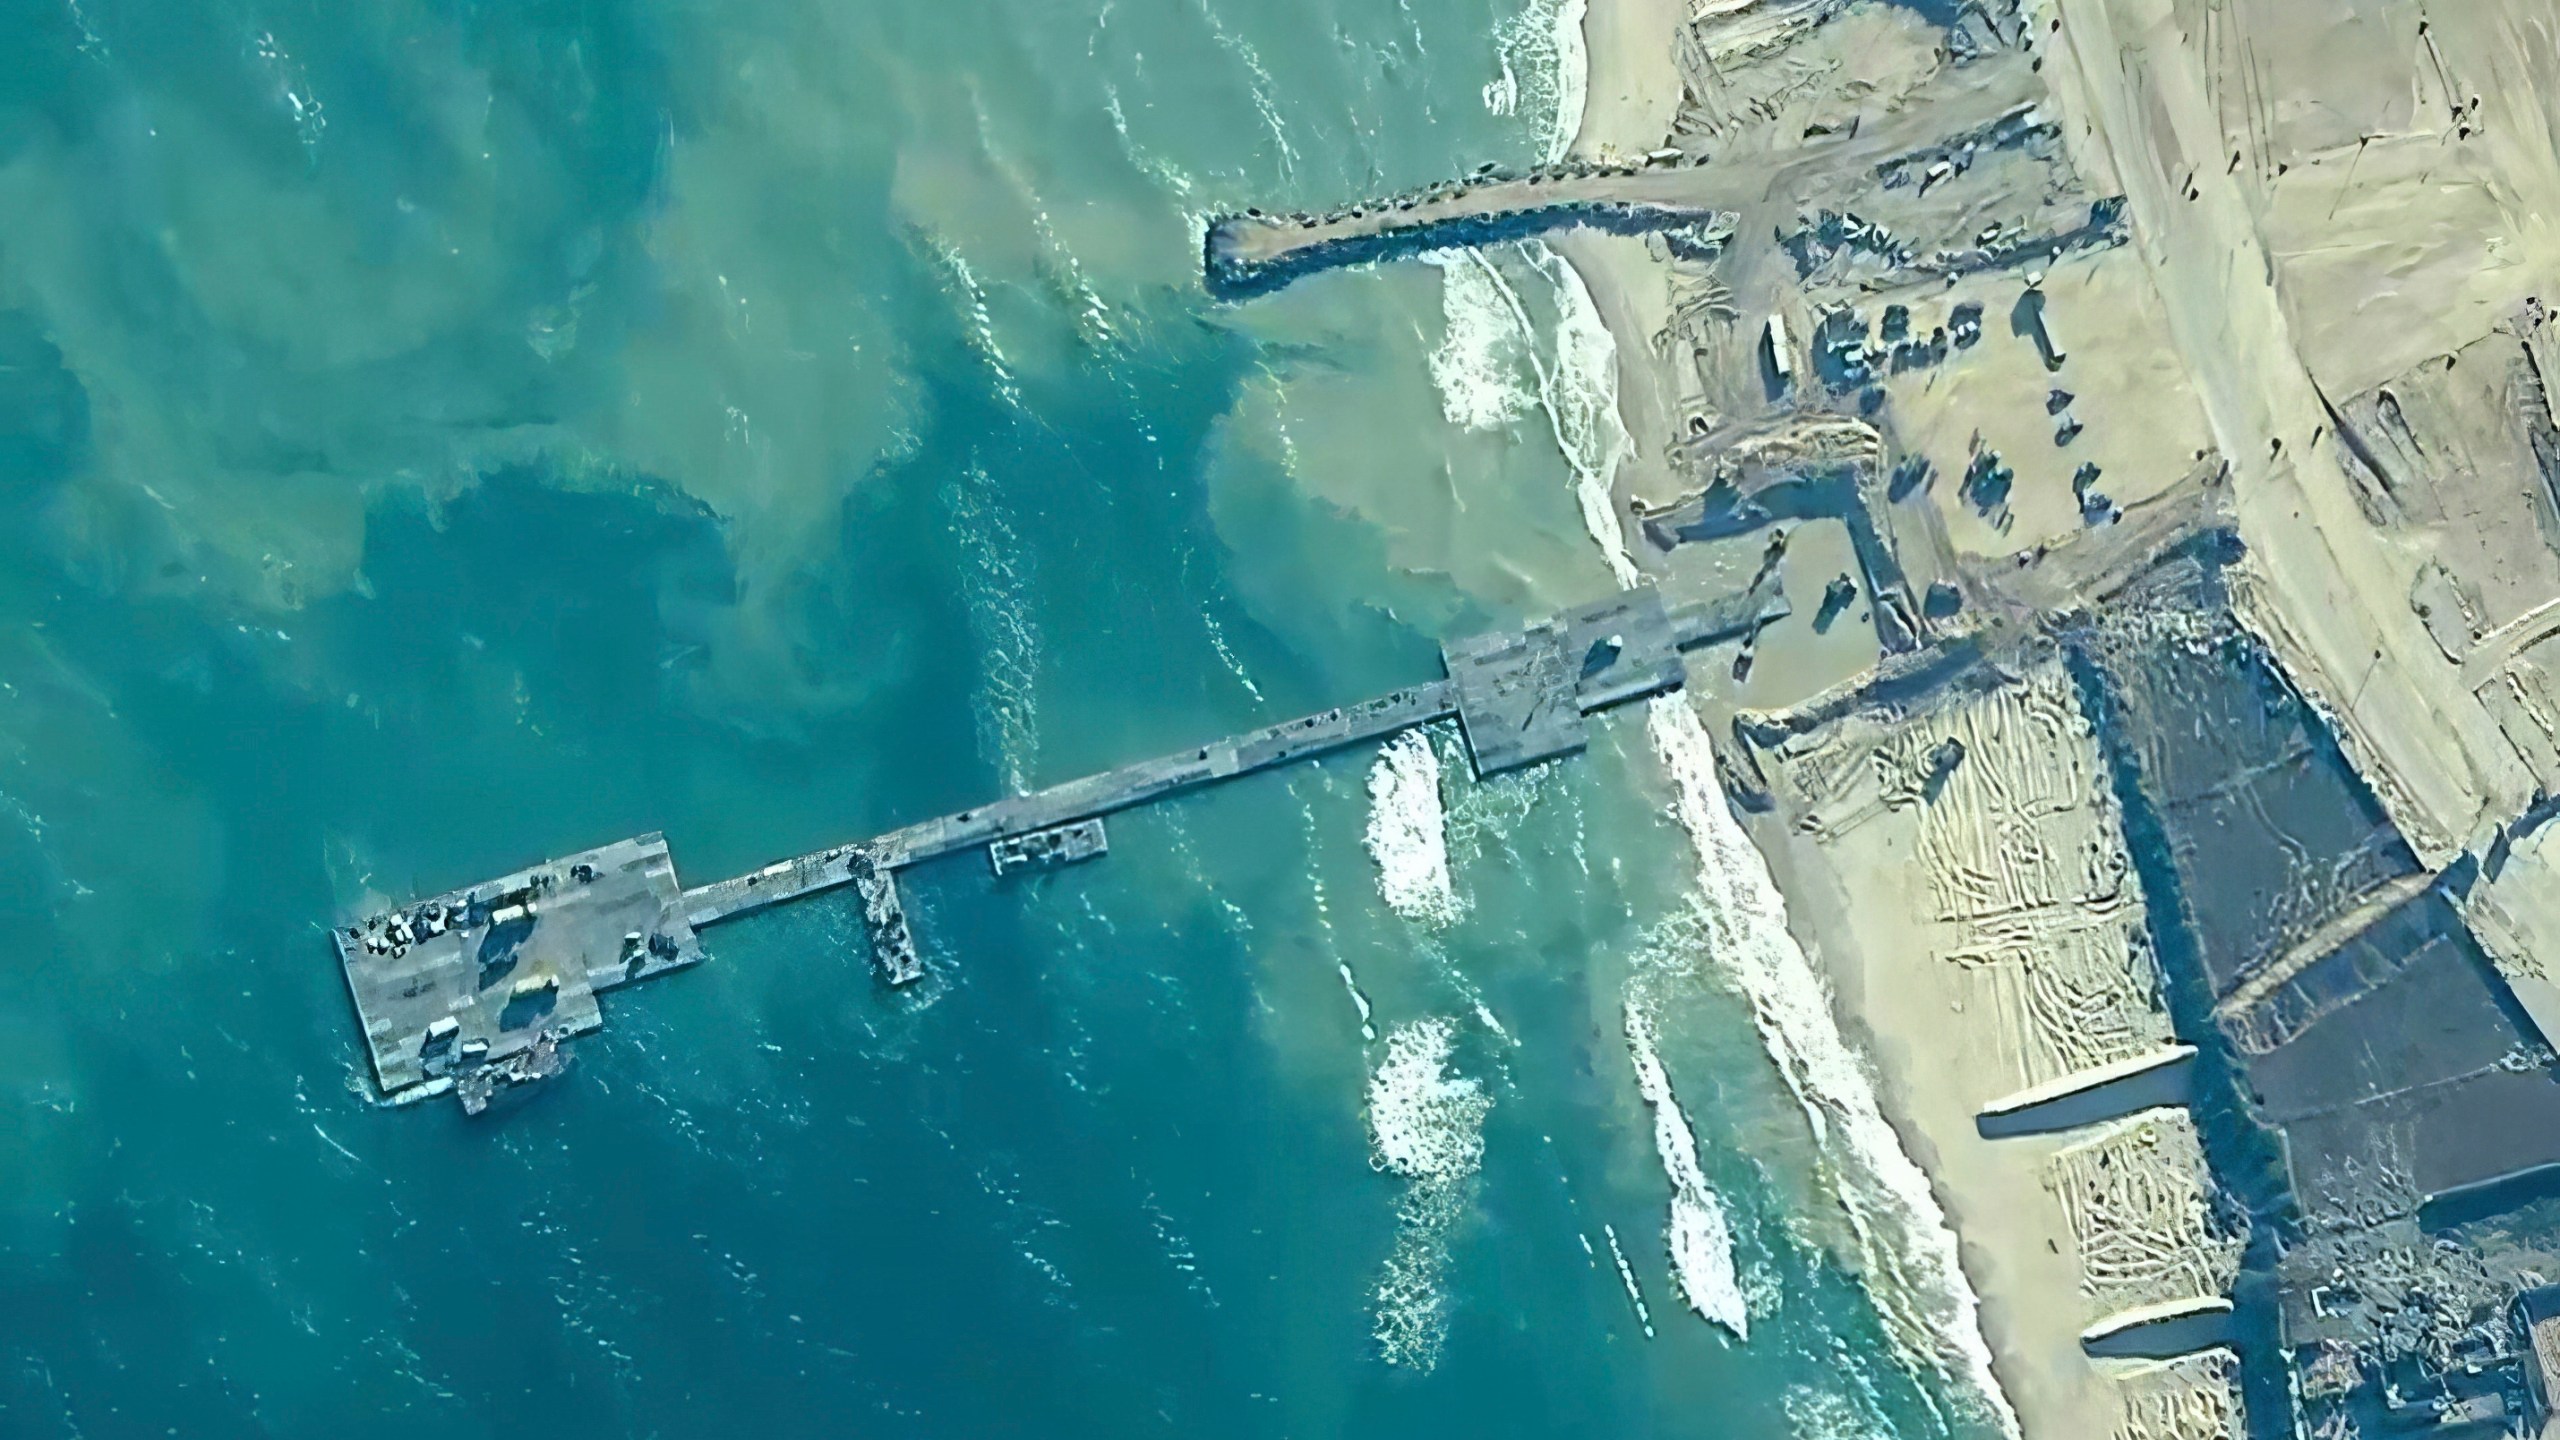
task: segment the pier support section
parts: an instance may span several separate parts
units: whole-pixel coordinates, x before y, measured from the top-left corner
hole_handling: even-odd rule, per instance
[[[1653,587],[1637,587],[1516,632],[1503,632],[1452,642],[1443,652],[1471,762],[1478,779],[1577,752],[1588,744],[1587,715],[1679,688],[1687,680],[1684,651],[1742,634],[1789,612],[1783,596],[1770,584],[1720,602],[1669,609]]]
[[[883,981],[892,986],[903,986],[921,978],[924,972],[903,905],[895,869],[879,866],[868,852],[857,852],[851,863],[850,871],[861,905],[875,965]]]

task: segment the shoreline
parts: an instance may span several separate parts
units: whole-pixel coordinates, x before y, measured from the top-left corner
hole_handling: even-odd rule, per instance
[[[2080,1352],[2076,1259],[2058,1200],[2039,1190],[2038,1173],[2056,1146],[2001,1150],[1970,1133],[1986,1076],[1900,1033],[1882,1011],[1926,998],[1946,1013],[1926,974],[1896,980],[1864,957],[1913,954],[1925,928],[1899,915],[1880,915],[1861,935],[1840,874],[1749,817],[1735,816],[1737,838],[1759,853],[1783,908],[1786,939],[1804,955],[1848,1063],[1863,1073],[1898,1156],[1925,1177],[1924,1212],[1886,1217],[1915,1231],[1888,1242],[1924,1253],[1939,1239],[1953,1257],[1953,1288],[1927,1321],[1938,1333],[1937,1371],[1957,1389],[1989,1392],[1954,1397],[1998,1430],[2029,1436],[2103,1433],[2114,1408],[2113,1383]],[[1633,239],[1575,232],[1547,241],[1579,278],[1616,348],[1615,403],[1627,441],[1609,481],[1610,507],[1624,553],[1638,548],[1624,519],[1633,503],[1674,494],[1677,481],[1663,440],[1679,432],[1677,382],[1650,342],[1672,318],[1668,270]],[[1664,143],[1682,96],[1672,37],[1689,15],[1685,0],[1590,0],[1585,23],[1585,109],[1566,152],[1583,158],[1642,154]],[[1696,776],[1666,775],[1685,803],[1730,806],[1709,766]],[[1710,726],[1729,718],[1730,705],[1701,693],[1689,703]],[[1872,1252],[1867,1284],[1887,1319],[1912,1297],[1880,1293]],[[1704,868],[1715,864],[1698,815],[1684,815]],[[1667,771],[1680,767],[1658,727],[1656,738]],[[1767,1035],[1773,1061],[1789,1069],[1780,1036]],[[1833,1097],[1803,1093],[1809,1110]]]

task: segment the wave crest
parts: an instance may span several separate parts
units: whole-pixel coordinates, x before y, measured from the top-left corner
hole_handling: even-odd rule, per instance
[[[1455,1027],[1446,1019],[1432,1017],[1407,1023],[1388,1034],[1385,1055],[1371,1076],[1367,1096],[1373,1166],[1412,1182],[1398,1207],[1398,1237],[1373,1294],[1373,1334],[1387,1363],[1426,1372],[1436,1366],[1447,1332],[1448,1304],[1444,1283],[1449,1234],[1465,1212],[1469,1186],[1482,1161],[1484,1124],[1492,1101],[1474,1080],[1448,1072]]]
[[[1428,734],[1410,729],[1393,737],[1380,750],[1366,781],[1372,807],[1365,834],[1365,844],[1378,868],[1381,896],[1395,913],[1438,929],[1456,920],[1465,909],[1455,890],[1448,853],[1441,762]]]
[[[1960,1267],[1956,1238],[1930,1192],[1927,1178],[1883,1116],[1873,1082],[1837,1027],[1825,985],[1787,927],[1784,902],[1764,859],[1727,808],[1704,727],[1684,696],[1655,700],[1648,713],[1648,731],[1675,788],[1677,816],[1696,846],[1708,951],[1743,991],[1765,1046],[1811,1125],[1826,1162],[1837,1171],[1837,1192],[1860,1251],[1867,1288],[1907,1360],[1945,1376],[1972,1410],[2014,1440],[2020,1425],[1992,1370],[1976,1297]]]
[[[1699,861],[1697,892],[1711,957],[1729,973],[1750,1004],[1762,1042],[1806,1116],[1826,1162],[1838,1172],[1838,1195],[1861,1253],[1867,1288],[1906,1364],[1944,1376],[1965,1408],[2013,1440],[2020,1424],[1992,1369],[1977,1297],[1960,1267],[1956,1238],[1930,1192],[1927,1178],[1883,1116],[1873,1083],[1837,1027],[1826,986],[1788,929],[1784,903],[1765,860],[1734,819],[1715,771],[1711,742],[1687,697],[1677,694],[1654,700],[1648,710],[1648,732],[1673,786],[1676,817],[1690,836]],[[1561,312],[1555,366],[1541,369],[1542,402],[1573,478],[1587,531],[1622,586],[1642,581],[1612,506],[1610,486],[1628,440],[1616,412],[1615,345],[1578,273],[1544,245],[1524,247],[1557,287]]]
[[[1428,252],[1420,258],[1438,269],[1442,278],[1443,339],[1427,359],[1447,422],[1466,429],[1487,430],[1503,427],[1528,409],[1534,398],[1519,377],[1525,343],[1521,318],[1503,283],[1479,251],[1455,250]]]
[[[1737,1339],[1748,1339],[1749,1310],[1738,1281],[1732,1236],[1725,1212],[1703,1173],[1691,1124],[1678,1104],[1657,1051],[1653,1022],[1642,1007],[1632,999],[1624,1007],[1624,1025],[1641,1095],[1653,1114],[1656,1148],[1673,1188],[1665,1236],[1674,1275],[1684,1299],[1702,1317],[1729,1330]]]

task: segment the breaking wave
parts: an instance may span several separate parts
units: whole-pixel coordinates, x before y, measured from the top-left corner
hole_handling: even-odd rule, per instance
[[[1428,734],[1407,729],[1382,746],[1368,776],[1367,791],[1372,804],[1364,841],[1378,868],[1381,895],[1395,913],[1436,928],[1452,923],[1465,909],[1454,888],[1449,860],[1441,784],[1441,762]]]
[[[1788,930],[1783,900],[1762,857],[1734,819],[1720,785],[1705,728],[1684,696],[1654,700],[1648,710],[1648,733],[1674,785],[1675,812],[1699,855],[1699,894],[1710,954],[1733,978],[1750,1003],[1762,1041],[1814,1129],[1863,1258],[1867,1286],[1907,1364],[1942,1375],[1980,1416],[2011,1438],[2020,1434],[2016,1416],[1992,1371],[1975,1295],[1959,1266],[1956,1240],[1919,1170],[1882,1114],[1873,1083],[1838,1029],[1824,984]],[[1579,275],[1547,246],[1522,247],[1556,286],[1560,311],[1554,365],[1539,367],[1541,402],[1570,470],[1586,529],[1622,586],[1641,581],[1614,511],[1610,484],[1629,443],[1616,411],[1616,347]]]
[[[1419,1183],[1446,1183],[1465,1180],[1479,1168],[1483,1151],[1482,1126],[1492,1104],[1474,1080],[1447,1073],[1455,1028],[1446,1018],[1430,1017],[1397,1027],[1387,1038],[1385,1056],[1371,1076],[1367,1095],[1373,1166]]]
[[[1633,1311],[1646,1338],[1655,1338],[1656,1332],[1639,1281],[1621,1246],[1613,1225],[1603,1222],[1603,1231],[1613,1263]],[[1584,1243],[1588,1251],[1587,1238]]]
[[[1642,1006],[1631,997],[1624,1009],[1624,1025],[1641,1095],[1653,1114],[1656,1149],[1674,1188],[1665,1234],[1675,1280],[1692,1310],[1741,1339],[1748,1338],[1748,1308],[1738,1282],[1732,1237],[1725,1212],[1703,1173],[1692,1128],[1675,1097],[1657,1051],[1653,1023]]]
[[[1532,240],[1517,247],[1534,271],[1551,286],[1557,309],[1552,364],[1531,348],[1525,356],[1536,384],[1535,407],[1547,418],[1553,439],[1572,473],[1574,490],[1587,532],[1601,548],[1612,573],[1622,586],[1636,585],[1641,578],[1618,527],[1612,507],[1611,486],[1616,469],[1632,444],[1617,413],[1616,345],[1578,271],[1544,243]],[[1480,276],[1520,337],[1536,334],[1536,328],[1518,293],[1481,250],[1442,252],[1444,276],[1463,258]],[[1444,407],[1451,391],[1443,385]]]
[[[1483,254],[1470,249],[1428,252],[1420,258],[1438,269],[1442,278],[1443,339],[1429,357],[1430,371],[1441,398],[1443,414],[1450,423],[1468,429],[1496,429],[1509,423],[1534,404],[1534,396],[1519,382],[1526,320]]]
[[[1531,0],[1527,7],[1496,28],[1499,76],[1483,88],[1486,107],[1496,115],[1524,114],[1539,127],[1545,160],[1562,159],[1579,129],[1587,91],[1588,59],[1583,27],[1588,0]]]
[[[1348,962],[1337,960],[1337,970],[1360,1021],[1360,1030],[1364,1041],[1374,1042],[1376,1038],[1373,1021],[1374,1012],[1370,1001],[1362,990]]]
[[[1474,1080],[1448,1073],[1455,1027],[1448,1020],[1433,1017],[1406,1023],[1388,1034],[1385,1054],[1368,1082],[1367,1104],[1373,1167],[1406,1179],[1409,1188],[1399,1205],[1397,1241],[1373,1292],[1373,1333],[1386,1362],[1425,1373],[1436,1366],[1447,1335],[1448,1305],[1444,1281],[1450,1232],[1465,1212],[1469,1188],[1483,1157],[1483,1128],[1492,1100]]]
[[[1837,1027],[1824,983],[1787,928],[1784,903],[1767,865],[1732,815],[1715,772],[1710,740],[1693,708],[1676,694],[1652,703],[1647,728],[1675,788],[1677,816],[1696,846],[1708,950],[1746,997],[1763,1042],[1810,1123],[1859,1248],[1867,1288],[1906,1359],[1942,1374],[2008,1437],[2020,1434],[2016,1417],[1997,1381],[1980,1325],[1979,1302],[1959,1267],[1956,1239],[1930,1193],[1926,1177],[1882,1114],[1873,1083]]]
[[[1618,524],[1612,501],[1612,483],[1619,463],[1632,446],[1617,411],[1617,360],[1615,343],[1579,273],[1549,246],[1534,244],[1525,247],[1533,265],[1554,286],[1558,308],[1554,366],[1540,368],[1541,408],[1549,418],[1557,445],[1573,474],[1574,491],[1586,527],[1620,586],[1634,586],[1641,578]]]
[[[1500,72],[1496,79],[1488,82],[1483,88],[1484,102],[1489,112],[1497,116],[1509,116],[1516,113],[1520,96],[1520,83],[1507,52],[1500,55]]]

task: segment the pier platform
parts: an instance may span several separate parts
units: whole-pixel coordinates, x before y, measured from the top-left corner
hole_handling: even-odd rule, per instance
[[[332,933],[383,1097],[400,1104],[458,1089],[470,1109],[510,1083],[540,1077],[558,1041],[602,1025],[596,993],[698,962],[702,955],[664,838],[651,834],[590,850],[342,926]]]
[[[1098,858],[1107,853],[1108,842],[1103,819],[1096,817],[996,841],[988,846],[991,869],[999,876],[1024,868],[1052,868]]]
[[[1685,651],[1741,635],[1788,612],[1785,598],[1770,586],[1673,608],[1652,588],[1631,589],[1520,630],[1455,641],[1443,649],[1448,677],[899,828],[874,838],[815,851],[690,890],[681,889],[666,841],[656,834],[618,842],[346,925],[333,932],[384,1100],[399,1104],[452,1090],[474,1111],[498,1091],[557,1070],[559,1041],[602,1025],[598,992],[699,961],[698,929],[840,886],[856,889],[876,973],[894,987],[925,975],[899,887],[900,870],[980,847],[996,873],[1097,859],[1108,850],[1102,817],[1182,791],[1273,768],[1457,717],[1479,777],[1570,754],[1586,744],[1589,714],[1677,688],[1686,680]]]

